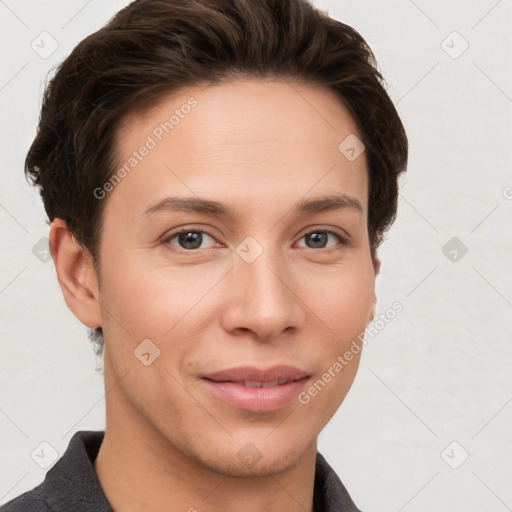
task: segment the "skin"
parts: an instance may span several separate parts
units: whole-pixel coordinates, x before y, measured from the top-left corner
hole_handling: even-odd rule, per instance
[[[193,95],[199,104],[102,200],[106,201],[99,252],[100,274],[96,273],[88,252],[79,248],[64,222],[58,218],[51,225],[50,247],[66,303],[79,320],[90,328],[102,327],[105,339],[106,434],[94,466],[106,495],[115,510],[146,511],[311,511],[318,435],[342,403],[356,375],[360,353],[305,406],[296,400],[276,411],[263,413],[242,411],[223,402],[206,389],[198,375],[240,365],[265,367],[285,363],[308,370],[314,383],[345,352],[373,318],[375,301],[374,285],[381,261],[372,260],[367,230],[368,175],[365,153],[351,162],[339,151],[338,146],[350,133],[362,138],[346,108],[332,92],[318,86],[252,79],[239,79],[223,84],[196,86],[173,92],[146,112],[127,116],[117,134],[117,155],[121,166],[155,128]],[[234,211],[233,219],[192,212],[160,211],[147,218],[142,215],[149,207],[167,196],[199,197],[222,202]],[[348,208],[297,216],[292,210],[300,201],[333,194],[345,194],[359,200],[363,212]],[[192,232],[208,230],[199,249],[185,249],[173,235],[181,226]],[[146,367],[133,353],[143,339],[149,339],[160,349],[160,356]],[[249,235],[264,249],[254,262],[248,264],[235,249]],[[261,459],[250,468],[236,454],[249,442],[261,452]],[[325,238],[325,247],[315,246],[307,232],[337,231],[349,239],[345,245],[333,234]]]

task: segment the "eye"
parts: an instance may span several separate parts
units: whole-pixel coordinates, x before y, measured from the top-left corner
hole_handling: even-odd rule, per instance
[[[175,247],[177,252],[186,253],[197,252],[201,250],[214,247],[217,242],[213,236],[203,230],[198,230],[182,228],[179,232],[171,234],[163,240],[163,243],[171,245]],[[303,235],[299,240],[305,240],[306,245],[301,247],[312,249],[334,249],[338,246],[343,246],[348,244],[348,239],[336,231],[321,229],[315,229]]]
[[[192,251],[200,249],[209,248],[200,246],[209,240],[213,241],[215,244],[215,239],[210,235],[204,231],[185,229],[182,230],[167,237],[164,241],[164,243],[168,243],[186,251]],[[173,242],[175,239],[176,243]]]
[[[333,247],[337,245],[346,245],[347,241],[345,237],[338,233],[333,231],[327,230],[314,230],[305,234],[300,238],[306,240],[306,248],[317,249],[323,249]],[[333,238],[339,242],[328,246],[329,237]]]

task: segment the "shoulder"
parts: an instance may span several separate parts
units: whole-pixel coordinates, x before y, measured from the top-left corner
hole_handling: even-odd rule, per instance
[[[76,512],[87,512],[94,510],[105,512],[113,512],[104,494],[94,469],[93,464],[104,436],[104,431],[79,431],[73,435],[65,452],[55,464],[48,470],[42,483],[8,502],[0,507],[0,512],[68,512],[72,510]]]
[[[332,512],[361,512],[352,499],[347,490],[334,470],[323,456],[317,451],[315,474],[314,494],[313,499],[315,511]]]
[[[40,489],[40,485],[33,489],[22,494],[1,506],[0,507],[0,512],[52,512],[52,510],[46,502],[43,494]]]

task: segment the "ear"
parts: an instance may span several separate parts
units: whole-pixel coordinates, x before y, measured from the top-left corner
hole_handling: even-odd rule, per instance
[[[61,219],[56,219],[51,223],[49,239],[50,250],[56,270],[58,281],[67,305],[80,322],[92,329],[101,327],[101,308],[99,302],[98,282],[96,272],[94,268],[92,256],[78,245],[65,221]]]
[[[376,254],[373,259],[373,261],[374,271],[376,276],[379,274],[381,266],[381,261],[380,259]]]
[[[381,266],[381,261],[380,259],[376,254],[373,259],[373,264],[375,276],[379,274]],[[372,322],[375,316],[376,305],[377,297],[374,291],[374,299],[370,313],[368,324]]]

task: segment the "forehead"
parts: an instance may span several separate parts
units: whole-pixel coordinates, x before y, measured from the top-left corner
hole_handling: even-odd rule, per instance
[[[240,79],[218,84],[205,84],[182,88],[167,95],[150,108],[125,116],[116,133],[116,150],[117,168],[124,166],[128,171],[112,192],[110,202],[123,201],[139,214],[147,205],[171,191],[171,195],[196,196],[237,200],[244,199],[244,206],[250,207],[259,197],[284,203],[315,193],[336,192],[358,197],[366,210],[367,184],[366,156],[364,152],[357,159],[349,160],[339,147],[350,137],[361,138],[355,123],[345,106],[335,93],[324,87],[291,82],[254,79]]]

